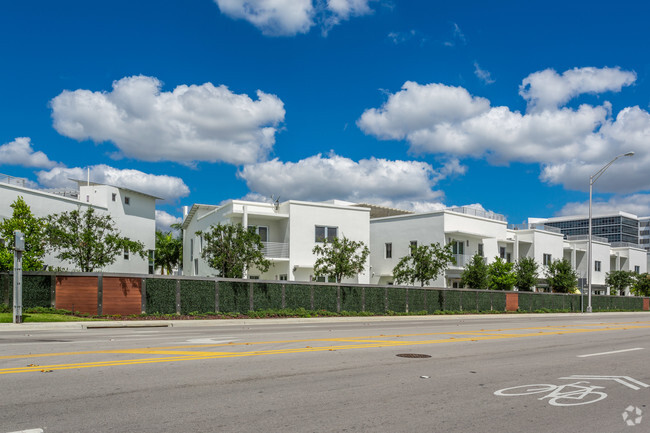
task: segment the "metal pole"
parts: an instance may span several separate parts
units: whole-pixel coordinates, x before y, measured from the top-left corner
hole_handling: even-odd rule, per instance
[[[13,323],[22,323],[22,266],[22,252],[24,249],[24,235],[19,231],[14,231],[14,262],[13,285]]]
[[[593,181],[593,177],[594,176],[590,177],[589,194],[589,218],[588,225],[589,223],[588,236],[588,265],[587,263],[588,271],[588,303],[586,312],[591,314],[592,310],[592,248],[592,199]]]

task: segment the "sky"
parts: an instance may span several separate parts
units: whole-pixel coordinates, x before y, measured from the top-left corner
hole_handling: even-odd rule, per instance
[[[472,206],[505,215],[511,224],[531,218],[587,213],[589,178],[616,156],[632,150],[635,156],[619,158],[594,184],[594,212],[626,211],[642,216],[650,215],[650,30],[650,3],[637,1],[542,1],[316,0],[58,1],[24,0],[0,4],[0,174],[27,178],[30,186],[41,188],[73,187],[70,178],[85,179],[89,169],[91,181],[127,187],[163,198],[157,202],[157,223],[163,229],[180,220],[183,205],[224,203],[228,199],[325,201],[333,199],[368,203],[421,212],[456,206]]]

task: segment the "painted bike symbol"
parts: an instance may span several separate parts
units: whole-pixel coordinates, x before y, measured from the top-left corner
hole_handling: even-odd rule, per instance
[[[607,397],[606,393],[595,390],[604,389],[604,387],[592,385],[585,381],[579,381],[572,383],[559,385],[547,384],[535,384],[519,386],[507,388],[494,392],[494,395],[501,396],[519,396],[544,393],[545,395],[539,398],[539,400],[548,399],[549,404],[556,406],[571,406],[588,404],[597,402]]]

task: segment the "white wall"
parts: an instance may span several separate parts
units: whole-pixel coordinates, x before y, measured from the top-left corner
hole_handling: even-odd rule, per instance
[[[317,245],[315,238],[315,226],[337,227],[337,234],[338,238],[345,237],[353,241],[362,241],[366,247],[370,245],[369,213],[371,209],[350,206],[296,201],[288,201],[289,214],[290,252],[290,260],[289,265],[291,272],[290,280],[308,281],[313,272],[313,267],[317,256],[312,253],[313,248]],[[370,273],[369,268],[370,260],[368,259],[365,270],[356,278],[346,279],[342,282],[357,283],[370,283]]]
[[[82,213],[89,207],[93,207],[98,213],[110,215],[121,235],[144,243],[146,250],[151,250],[155,248],[155,197],[144,194],[106,185],[93,185],[80,187],[78,199],[14,185],[0,184],[0,217],[11,217],[12,213],[11,205],[19,196],[23,198],[35,216],[40,217],[45,217],[51,214],[73,211],[79,209]],[[138,255],[130,254],[126,261],[121,253],[113,264],[97,271],[124,273],[137,273],[146,274],[148,270],[148,258],[141,259]],[[56,252],[45,255],[45,263],[51,267],[60,267],[73,270],[74,266],[70,263],[61,261],[55,258]],[[113,203],[111,199],[114,192],[119,197],[126,194],[131,196],[131,207],[125,210],[121,202]]]

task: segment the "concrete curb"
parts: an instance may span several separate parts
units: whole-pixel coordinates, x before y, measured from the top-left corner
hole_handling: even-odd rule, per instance
[[[0,332],[14,331],[59,330],[83,330],[129,328],[171,328],[204,327],[261,326],[324,323],[370,323],[381,322],[444,321],[463,321],[480,320],[542,318],[570,318],[581,317],[587,320],[620,315],[633,317],[639,316],[650,320],[650,314],[646,312],[612,312],[610,313],[543,313],[499,314],[449,315],[403,316],[336,317],[310,318],[241,319],[199,320],[153,320],[74,322],[57,322],[10,324],[0,324]]]

